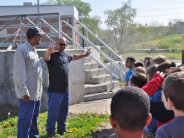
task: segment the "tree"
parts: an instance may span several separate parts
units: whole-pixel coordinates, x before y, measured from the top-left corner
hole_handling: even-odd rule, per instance
[[[136,13],[136,9],[132,8],[131,5],[131,0],[129,0],[129,1],[125,3],[123,1],[122,7],[118,9],[114,10],[109,10],[105,11],[105,15],[107,15],[107,18],[105,22],[107,24],[108,28],[109,29],[114,40],[115,46],[119,48],[120,50],[120,46],[125,46],[125,44],[130,40],[127,40],[127,36],[131,34],[128,31],[128,29],[133,29],[131,30],[132,32],[135,28],[133,20],[134,16],[135,18]]]

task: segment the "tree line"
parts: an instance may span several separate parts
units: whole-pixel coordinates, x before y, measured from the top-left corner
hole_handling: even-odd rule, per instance
[[[180,19],[176,19],[170,20],[168,26],[165,26],[157,21],[153,21],[148,24],[141,24],[137,22],[134,21],[135,17],[136,17],[137,13],[136,9],[131,7],[131,0],[127,1],[128,2],[123,2],[121,7],[114,10],[107,10],[103,13],[105,14],[107,18],[106,17],[105,23],[107,27],[107,29],[103,29],[99,27],[102,23],[100,16],[96,15],[97,16],[90,16],[89,14],[92,10],[90,4],[86,2],[84,2],[80,0],[48,0],[44,3],[40,3],[43,5],[48,5],[69,4],[74,4],[77,9],[78,9],[79,13],[79,21],[85,25],[86,26],[95,34],[100,38],[107,41],[106,42],[106,43],[118,49],[120,53],[130,52],[133,48],[134,44],[139,43],[141,42],[143,46],[145,45],[147,41],[168,35],[174,34],[178,34],[179,32],[179,22],[183,21]],[[89,35],[90,40],[94,42],[95,44],[99,44],[93,36]],[[80,28],[81,33],[82,32],[82,28]]]

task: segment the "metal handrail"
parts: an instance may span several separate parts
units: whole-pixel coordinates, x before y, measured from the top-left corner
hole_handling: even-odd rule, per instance
[[[54,31],[59,34],[59,32],[47,22],[42,18],[40,18],[42,22],[43,22],[47,25]],[[69,42],[68,39],[67,40],[66,38],[67,42]]]
[[[112,59],[102,51],[98,48],[90,41],[84,36],[69,24],[64,20],[62,20],[61,23],[62,26],[62,22],[63,22],[73,29],[77,34],[78,34],[92,46],[94,47],[92,48],[94,48],[107,59],[112,62],[115,67],[120,70],[121,70],[121,66],[120,68],[119,65],[117,65],[113,59]]]
[[[113,53],[121,60],[125,62],[125,60],[121,57],[113,50],[106,44],[100,39],[92,32],[84,25],[80,22],[78,21],[76,22],[79,24],[83,27],[89,32],[97,39],[105,46]]]
[[[1,42],[0,43],[3,43],[4,42],[12,36],[9,36]],[[23,26],[25,27],[31,23],[26,23],[28,24],[24,24]],[[13,33],[14,34],[15,34],[19,31],[18,30]],[[35,20],[34,18],[33,22]],[[1,36],[1,35],[0,34],[0,36]]]
[[[95,60],[95,61],[101,65],[109,72],[112,72],[107,68],[94,57],[90,54],[89,56]],[[61,30],[61,33],[70,40],[72,41],[72,39],[65,33]],[[82,48],[84,47],[82,47],[74,41],[75,44],[80,48],[86,52],[88,52],[84,49]],[[120,77],[118,77],[113,73],[111,73],[114,77],[118,78]]]

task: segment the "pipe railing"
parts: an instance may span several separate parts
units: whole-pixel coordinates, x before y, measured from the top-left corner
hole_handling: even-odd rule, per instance
[[[92,48],[94,48],[107,59],[109,60],[107,61],[111,61],[116,68],[120,70],[120,69],[119,65],[115,64],[117,63],[102,51],[98,48],[89,40],[78,31],[69,24],[64,20],[62,20],[61,23],[62,26],[62,22],[63,22],[69,26],[69,27],[73,28],[74,31],[86,41],[92,46],[94,47]]]
[[[100,39],[92,32],[84,25],[80,22],[78,21],[76,22],[86,29],[87,32],[89,32],[98,40],[105,46],[113,53],[121,60],[125,62],[125,60],[121,57],[113,50],[106,44]]]
[[[103,67],[115,77],[118,78],[120,77],[118,77],[113,73],[99,61],[94,57],[90,54],[89,56],[92,58]],[[61,33],[70,40],[72,41],[72,38],[71,38],[65,33],[61,30]],[[79,45],[79,44],[74,41],[74,42],[78,47],[86,52],[88,52],[84,49],[82,49],[84,48]]]

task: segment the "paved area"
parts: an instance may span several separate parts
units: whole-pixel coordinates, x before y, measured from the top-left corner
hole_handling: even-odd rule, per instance
[[[104,113],[102,114],[106,113],[110,114],[110,108],[111,98],[107,99],[105,99],[93,101],[85,102],[82,103],[69,106],[69,113],[76,113],[87,112],[87,111],[91,113],[95,113],[93,112],[100,113]]]

